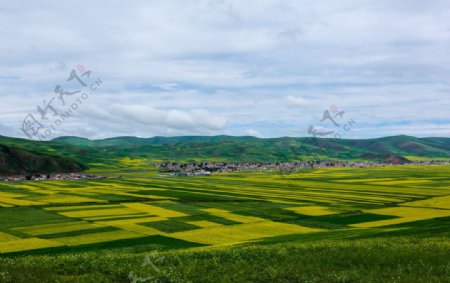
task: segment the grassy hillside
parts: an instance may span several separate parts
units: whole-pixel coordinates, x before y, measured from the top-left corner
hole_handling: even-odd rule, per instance
[[[73,160],[86,166],[91,168],[90,164],[94,164],[98,163],[106,165],[114,165],[116,153],[89,146],[77,146],[61,142],[45,141],[38,141],[0,136],[0,145],[2,145],[22,150],[34,152],[35,154],[55,156],[60,157],[66,160]],[[25,159],[24,162],[28,162]]]
[[[204,160],[239,162],[281,162],[309,160],[363,160],[383,162],[407,162],[409,158],[415,160],[428,159],[450,159],[450,138],[418,138],[407,136],[398,136],[374,139],[360,140],[301,138],[286,137],[282,138],[262,139],[254,137],[210,136],[156,137],[150,138],[122,137],[99,140],[92,140],[76,137],[63,137],[44,142],[4,137],[0,136],[0,145],[16,148],[33,152],[77,160],[91,168],[101,168],[108,169],[119,166],[128,167],[130,163],[122,163],[124,159],[151,161],[171,160],[176,161],[206,161]],[[23,163],[27,163],[26,158]]]
[[[146,157],[160,159],[183,160],[191,159],[195,160],[208,159],[235,161],[294,161],[308,159],[364,159],[373,160],[382,159],[389,155],[425,157],[430,158],[450,158],[450,138],[418,138],[407,136],[398,136],[375,139],[359,140],[331,139],[305,138],[293,138],[289,137],[268,139],[262,139],[251,137],[215,136],[211,137],[201,136],[186,136],[182,137],[156,137],[147,139],[132,137],[123,137],[100,140],[90,140],[73,137],[61,137],[53,141],[80,147],[95,148],[112,153],[116,156]]]
[[[23,174],[46,173],[80,172],[86,169],[84,165],[71,159],[59,157],[59,156],[30,151],[24,149],[2,145],[0,143],[0,174],[7,175]]]

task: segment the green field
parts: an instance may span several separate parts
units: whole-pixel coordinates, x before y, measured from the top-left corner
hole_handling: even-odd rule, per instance
[[[363,169],[317,169],[282,175],[276,172],[216,174],[210,177],[169,178],[159,176],[156,170],[111,172],[103,173],[110,178],[103,180],[0,183],[0,282],[31,282],[38,278],[40,282],[130,282],[130,272],[146,281],[173,282],[266,282],[450,282],[450,166],[400,166]],[[141,264],[147,254],[151,256],[156,269],[147,270]]]

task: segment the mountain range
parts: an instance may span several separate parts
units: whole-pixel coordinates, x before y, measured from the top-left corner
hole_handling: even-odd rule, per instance
[[[143,138],[133,137],[120,137],[97,140],[93,140],[77,137],[60,137],[50,141],[36,141],[0,136],[0,174],[44,173],[77,171],[89,168],[105,168],[118,166],[118,160],[125,158],[158,161],[217,161],[240,162],[288,162],[308,160],[360,160],[384,162],[408,162],[408,160],[450,159],[450,138],[433,137],[427,138],[420,138],[402,135],[372,139],[330,139],[307,137],[258,138],[250,136],[192,136]]]

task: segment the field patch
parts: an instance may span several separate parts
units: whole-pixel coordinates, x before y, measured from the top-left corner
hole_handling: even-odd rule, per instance
[[[58,213],[67,217],[76,218],[86,218],[104,216],[115,216],[124,215],[135,214],[140,211],[137,211],[132,209],[126,208],[114,208],[110,209],[100,209],[75,211],[65,212],[60,212]]]
[[[72,222],[53,224],[41,225],[37,225],[25,227],[14,228],[14,230],[22,232],[30,235],[37,236],[51,234],[70,232],[92,229],[98,228],[103,226],[93,224],[86,222],[81,221],[79,222]]]
[[[206,209],[202,209],[211,215],[221,217],[225,219],[241,223],[246,223],[259,222],[266,221],[265,219],[256,217],[238,215],[222,209],[210,208]]]
[[[176,211],[167,209],[160,207],[142,203],[124,203],[123,206],[133,209],[133,210],[142,212],[167,218],[177,217],[181,217],[186,216],[186,214],[181,212]]]
[[[151,222],[141,223],[141,226],[142,225],[153,228],[166,233],[170,233],[193,230],[201,227],[196,226],[196,225],[174,220],[163,220],[165,221],[161,221]]]
[[[327,215],[336,214],[336,212],[328,207],[320,206],[301,206],[303,207],[298,207],[286,208],[286,209],[303,215],[314,216],[320,216]]]
[[[419,207],[425,207],[434,208],[445,209],[449,210],[450,208],[450,195],[447,196],[437,197],[436,197],[424,200],[415,201],[411,202],[408,202],[401,204],[402,206]]]
[[[351,226],[361,228],[370,228],[379,227],[397,224],[416,221],[450,216],[450,210],[433,209],[429,208],[401,207],[389,207],[391,208],[386,208],[364,211],[370,213],[384,215],[396,216],[397,218],[387,220],[383,220],[361,223],[351,225]]]
[[[248,242],[286,241],[296,239],[314,241],[318,238],[326,239],[368,237],[374,234],[391,235],[415,235],[421,233],[448,235],[448,219],[450,215],[450,166],[406,167],[321,169],[293,174],[288,182],[273,172],[244,172],[225,174],[214,174],[206,178],[161,178],[154,172],[127,172],[107,173],[121,175],[122,179],[111,178],[93,181],[74,181],[5,183],[0,192],[0,252],[4,253],[40,249],[44,252],[56,250],[86,251],[99,248],[107,250],[117,247],[138,247],[142,249],[152,249],[156,247],[179,248],[209,245],[230,245]],[[151,243],[150,239],[167,241],[163,244]]]
[[[52,224],[59,223],[70,222],[71,220],[67,218],[56,213],[44,210],[39,208],[25,206],[23,207],[4,208],[0,209],[0,229],[9,229],[21,227],[32,226],[38,224]]]
[[[144,235],[142,234],[130,231],[116,230],[118,231],[96,233],[69,237],[56,238],[52,240],[65,244],[70,245],[81,245],[113,241],[118,240],[137,238],[144,237]]]
[[[55,241],[36,238],[30,238],[26,239],[21,239],[13,241],[4,242],[0,242],[0,253],[6,253],[23,251],[30,250],[41,249],[45,248],[62,246],[63,244],[60,243]]]
[[[3,242],[13,241],[14,240],[18,240],[19,238],[12,235],[6,233],[0,232],[0,243]]]
[[[214,222],[208,221],[203,221],[202,220],[198,221],[186,222],[188,223],[199,227],[206,228],[221,226],[220,224]]]
[[[15,198],[11,198],[5,197],[0,196],[0,202],[11,205],[22,206],[30,206],[43,205],[47,203],[43,202],[42,202],[27,200]]]
[[[36,197],[32,199],[39,202],[43,202],[51,204],[63,204],[82,203],[98,203],[105,202],[107,201],[79,196],[59,195],[55,194],[57,195],[55,195],[39,197]]]
[[[206,228],[202,229],[175,233],[171,234],[172,237],[192,242],[214,245],[222,245],[242,243],[248,241],[283,235],[303,233],[309,233],[322,231],[324,230],[304,227],[296,225],[273,222],[268,221],[266,222],[250,223],[226,226]]]

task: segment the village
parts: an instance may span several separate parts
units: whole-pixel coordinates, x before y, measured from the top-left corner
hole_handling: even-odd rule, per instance
[[[213,173],[225,173],[251,171],[269,171],[292,172],[299,169],[336,168],[365,168],[410,165],[437,165],[450,164],[450,160],[432,160],[430,161],[421,161],[409,162],[404,164],[388,163],[366,162],[344,161],[313,161],[291,162],[277,162],[273,163],[269,162],[209,162],[189,163],[167,162],[158,164],[159,170],[162,174],[159,176],[166,177],[179,177],[202,176],[209,176]],[[38,181],[61,180],[95,180],[106,179],[106,177],[87,173],[60,173],[58,174],[44,174],[20,175],[0,176],[0,182]],[[117,177],[121,180],[122,176]]]
[[[92,174],[82,173],[62,173],[58,174],[42,174],[28,175],[6,176],[0,176],[0,181],[5,182],[31,181],[36,181],[59,180],[91,180],[104,179],[105,177],[100,176]]]
[[[280,171],[289,172],[299,169],[334,168],[362,168],[381,167],[406,165],[404,164],[368,162],[340,161],[304,161],[300,162],[269,163],[259,162],[252,163],[240,162],[212,162],[188,163],[166,162],[159,165],[161,172],[171,173],[167,175],[162,176],[180,177],[189,176],[210,176],[213,172],[220,173],[224,173],[244,171]],[[424,161],[410,162],[405,164],[412,165],[427,165],[450,164],[450,161],[440,160],[433,160],[431,161]]]

